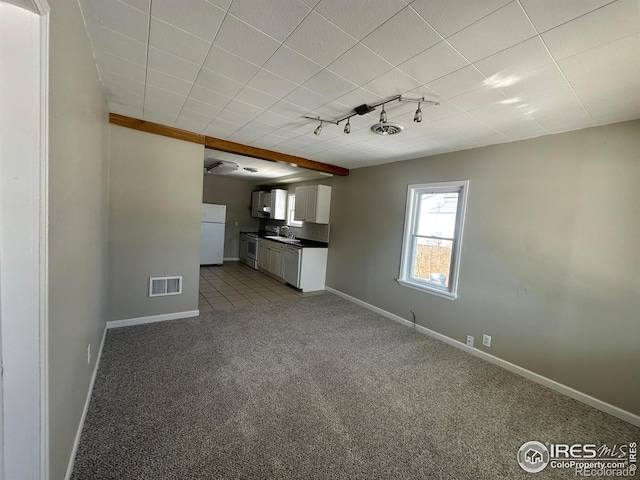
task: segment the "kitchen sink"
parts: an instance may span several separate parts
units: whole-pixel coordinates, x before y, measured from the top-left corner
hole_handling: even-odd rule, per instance
[[[301,241],[298,239],[292,239],[284,237],[273,235],[275,236],[265,236],[266,239],[271,240],[277,241],[282,243],[293,244],[299,243]]]

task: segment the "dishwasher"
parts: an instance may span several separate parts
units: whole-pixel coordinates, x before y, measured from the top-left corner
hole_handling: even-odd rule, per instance
[[[284,250],[284,276],[285,282],[297,288],[300,288],[300,272],[302,248],[287,246]]]

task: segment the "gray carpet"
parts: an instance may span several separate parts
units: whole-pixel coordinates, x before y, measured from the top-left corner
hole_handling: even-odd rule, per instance
[[[516,462],[517,451],[524,441],[621,444],[640,440],[640,430],[628,424],[330,294],[276,304],[258,305],[229,311],[209,312],[197,318],[109,330],[73,472],[73,479],[455,479],[574,478],[573,473],[549,469],[537,474],[526,474]]]

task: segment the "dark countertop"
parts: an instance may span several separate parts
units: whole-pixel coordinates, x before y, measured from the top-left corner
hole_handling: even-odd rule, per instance
[[[290,245],[295,247],[306,248],[328,248],[328,243],[298,238],[300,241],[293,244],[283,243],[285,245]],[[272,236],[276,235],[272,232],[260,231],[258,233],[258,237],[264,239],[267,235]],[[286,238],[283,235],[282,238]]]

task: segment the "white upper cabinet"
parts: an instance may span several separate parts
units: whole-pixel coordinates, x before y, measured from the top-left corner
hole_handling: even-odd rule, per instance
[[[269,192],[265,191],[256,191],[252,193],[252,207],[251,211],[253,217],[268,218],[279,220],[286,220],[286,214],[287,190],[281,189],[274,189]]]
[[[270,195],[270,199],[271,203],[270,207],[270,218],[278,220],[286,220],[287,190],[281,189],[272,189]]]
[[[331,187],[324,185],[309,185],[295,188],[295,210],[294,214],[295,220],[323,224],[329,223],[331,195]]]

